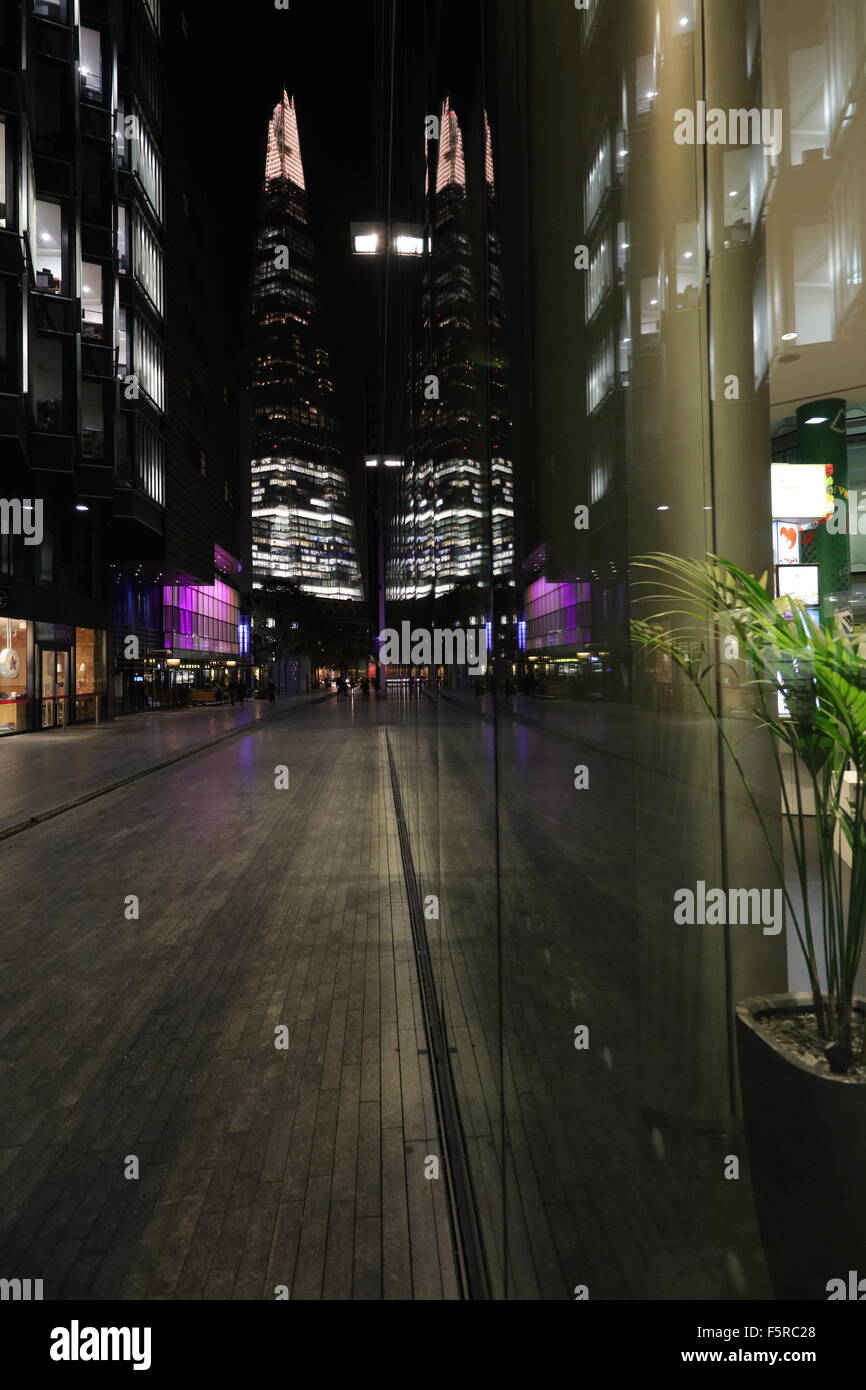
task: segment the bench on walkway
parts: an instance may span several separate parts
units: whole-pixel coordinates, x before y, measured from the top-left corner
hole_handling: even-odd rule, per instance
[[[189,693],[191,706],[204,705],[212,705],[217,703],[216,693],[214,690],[200,689],[192,689]]]

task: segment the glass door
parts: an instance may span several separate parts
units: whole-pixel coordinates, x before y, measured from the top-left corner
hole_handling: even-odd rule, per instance
[[[65,727],[69,719],[69,691],[68,687],[69,657],[68,651],[43,650],[41,654],[41,725],[42,729]]]

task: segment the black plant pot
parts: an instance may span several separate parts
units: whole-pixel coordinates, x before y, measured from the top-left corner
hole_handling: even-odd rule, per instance
[[[780,1046],[755,1020],[773,1013],[807,1012],[812,1006],[810,994],[780,994],[746,1000],[737,1007],[737,1044],[745,1131],[757,1212],[769,1273],[777,1300],[827,1300],[830,1280],[843,1280],[846,1287],[864,1278],[863,1295],[866,1299],[866,1083],[828,1074],[817,1065],[804,1062]],[[854,1004],[860,1013],[866,1011],[866,1001],[859,999]],[[857,1279],[849,1281],[849,1271],[857,1271]]]

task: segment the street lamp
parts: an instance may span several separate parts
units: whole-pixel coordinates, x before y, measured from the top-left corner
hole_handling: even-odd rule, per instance
[[[353,223],[350,227],[352,254],[359,256],[377,256],[390,251],[401,257],[420,257],[430,250],[430,238],[421,224]]]

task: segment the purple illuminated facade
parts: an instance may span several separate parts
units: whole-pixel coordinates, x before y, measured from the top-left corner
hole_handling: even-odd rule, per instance
[[[240,654],[239,631],[239,597],[236,591],[217,578],[211,586],[177,584],[163,585],[163,619],[164,645],[177,657],[194,653],[210,653],[237,658]]]
[[[531,652],[585,646],[591,642],[591,585],[587,583],[565,582],[551,583],[541,576],[526,589],[525,607],[526,629],[526,649]]]

